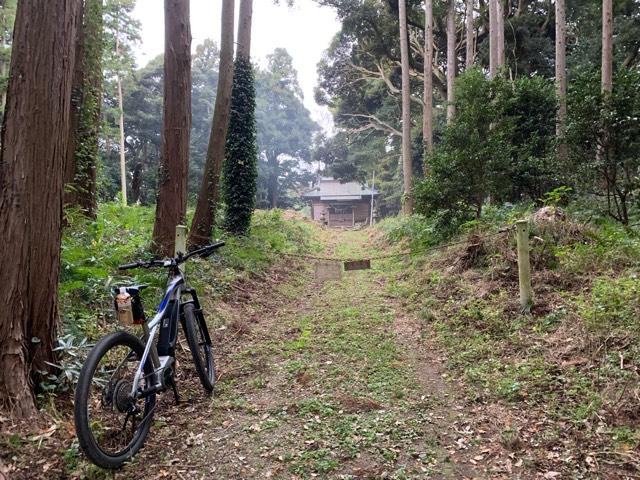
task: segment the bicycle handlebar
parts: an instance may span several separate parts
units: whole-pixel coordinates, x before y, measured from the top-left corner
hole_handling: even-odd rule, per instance
[[[176,257],[164,260],[139,261],[132,263],[120,265],[117,269],[122,270],[126,270],[138,268],[143,268],[166,267],[176,266],[185,262],[192,257],[199,256],[202,258],[206,258],[219,248],[225,245],[225,241],[216,241],[215,243],[191,252],[186,255],[182,255],[180,252]]]

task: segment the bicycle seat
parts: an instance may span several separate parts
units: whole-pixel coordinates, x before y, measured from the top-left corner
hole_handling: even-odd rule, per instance
[[[133,296],[137,295],[142,290],[148,287],[150,285],[143,284],[139,284],[141,285],[123,286],[114,286],[113,289],[114,293],[116,294],[120,292],[120,288],[125,288],[126,292]]]

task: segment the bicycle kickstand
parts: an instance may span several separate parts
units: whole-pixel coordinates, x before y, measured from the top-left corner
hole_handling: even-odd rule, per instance
[[[176,383],[174,379],[172,378],[171,377],[170,383],[174,396],[176,406],[180,404],[180,397],[178,392]]]

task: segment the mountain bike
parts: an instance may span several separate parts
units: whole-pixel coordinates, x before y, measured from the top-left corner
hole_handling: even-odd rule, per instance
[[[175,381],[175,353],[179,323],[181,324],[201,383],[207,392],[213,391],[216,377],[211,340],[196,291],[188,286],[180,265],[195,256],[207,258],[225,243],[220,241],[184,255],[180,253],[175,257],[163,260],[140,261],[120,266],[120,270],[140,268],[168,268],[168,280],[165,293],[156,313],[151,319],[147,319],[139,294],[147,285],[118,286],[113,288],[117,315],[120,322],[129,325],[142,325],[143,331],[141,338],[125,331],[118,331],[102,338],[92,349],[82,367],[75,393],[74,417],[76,431],[81,449],[94,464],[104,468],[117,469],[136,454],[143,445],[149,432],[156,407],[156,394],[172,389],[177,404],[179,397]]]

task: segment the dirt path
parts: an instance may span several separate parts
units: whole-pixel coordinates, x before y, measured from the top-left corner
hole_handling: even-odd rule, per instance
[[[237,287],[240,294],[223,307],[228,329],[217,331],[223,349],[219,352],[221,376],[215,398],[209,401],[200,395],[196,384],[186,390],[195,397],[193,405],[182,407],[166,406],[166,424],[161,418],[154,429],[148,446],[120,476],[128,478],[141,474],[148,460],[161,466],[157,477],[242,479],[263,478],[341,478],[346,479],[417,478],[508,478],[510,468],[495,454],[500,451],[484,414],[469,415],[469,408],[447,383],[441,359],[418,320],[407,314],[387,288],[384,268],[345,273],[341,280],[317,284],[313,279],[312,265]],[[326,251],[341,257],[356,257],[371,249],[364,232],[327,232]]]
[[[131,463],[117,473],[104,472],[82,460],[73,444],[63,456],[60,476],[42,454],[32,461],[43,468],[15,478],[110,478],[123,479],[186,478],[253,479],[265,478],[308,479],[535,478],[505,447],[504,413],[464,398],[462,389],[448,380],[442,356],[434,346],[428,324],[406,310],[407,296],[393,288],[389,271],[401,269],[396,259],[374,263],[372,270],[343,273],[342,279],[320,283],[314,281],[313,265],[292,261],[235,286],[224,302],[204,305],[211,314],[219,377],[214,397],[205,397],[195,377],[186,349],[179,348],[178,383],[183,402],[175,406],[171,394],[162,395],[148,442]],[[325,252],[340,258],[354,258],[379,253],[364,231],[324,231]],[[68,439],[73,442],[73,428],[70,421],[59,420]]]

